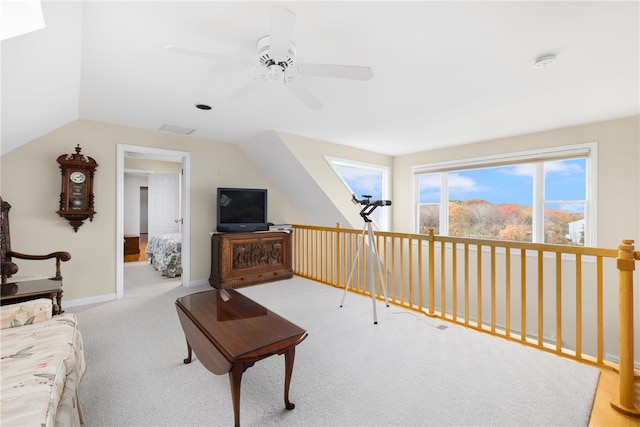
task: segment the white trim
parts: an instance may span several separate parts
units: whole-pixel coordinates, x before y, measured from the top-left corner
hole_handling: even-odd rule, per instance
[[[347,188],[351,188],[341,175],[336,170],[334,165],[341,166],[363,169],[382,173],[381,194],[382,199],[391,199],[390,194],[390,182],[391,168],[387,166],[340,158],[324,155],[325,159],[339,178]],[[375,224],[377,228],[384,230],[390,230],[391,219],[388,208],[379,210],[382,224]],[[359,197],[361,195],[355,195]]]
[[[191,282],[187,284],[183,284],[183,286],[187,287],[191,287],[203,285],[210,285],[208,279],[201,279],[199,280],[191,281]]]
[[[183,286],[188,286],[190,282],[190,189],[191,182],[190,175],[191,168],[189,152],[164,149],[152,147],[117,144],[117,207],[116,230],[116,242],[123,242],[124,236],[124,157],[132,152],[134,157],[155,156],[163,156],[181,161],[183,173],[182,188],[182,203],[183,213],[182,236],[182,254],[183,272],[181,278]],[[121,299],[124,295],[124,244],[116,244],[116,298]]]
[[[586,167],[587,180],[585,214],[585,223],[587,227],[587,238],[584,242],[585,246],[590,246],[597,247],[598,236],[597,231],[597,202],[598,198],[597,194],[598,172],[598,142],[590,143],[590,154],[587,158]]]
[[[70,308],[74,307],[87,305],[91,304],[102,303],[112,301],[117,299],[115,293],[110,293],[112,294],[108,294],[90,297],[71,300],[64,300],[64,308]]]
[[[413,174],[429,173],[441,171],[449,171],[463,169],[471,169],[489,165],[504,166],[517,163],[532,163],[535,161],[550,160],[583,155],[587,156],[597,154],[597,142],[591,142],[567,146],[551,147],[549,148],[487,156],[447,161],[412,166]]]
[[[533,197],[532,204],[532,242],[540,243],[544,243],[544,207],[545,197],[544,190],[545,192],[544,180],[545,176],[544,171],[544,163],[535,163],[535,171],[533,177],[533,184],[532,193]]]

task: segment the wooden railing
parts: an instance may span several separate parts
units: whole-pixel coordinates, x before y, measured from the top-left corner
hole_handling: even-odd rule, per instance
[[[386,294],[390,303],[437,318],[602,368],[620,370],[620,396],[612,401],[612,406],[629,415],[640,416],[640,411],[634,404],[633,277],[636,261],[640,259],[640,251],[634,251],[633,240],[622,240],[617,249],[612,249],[435,236],[432,229],[428,235],[387,232],[374,232],[378,260],[356,255],[360,244],[366,254],[371,243],[365,230],[346,229],[337,224],[335,228],[298,225],[293,226],[293,266],[294,274],[344,289],[348,282],[350,290],[371,297],[371,276],[374,284],[375,298],[383,299],[381,274],[372,274],[371,262],[380,263]]]

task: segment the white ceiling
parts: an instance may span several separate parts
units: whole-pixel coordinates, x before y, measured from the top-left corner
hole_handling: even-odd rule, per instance
[[[309,1],[276,3],[289,8],[298,16],[292,37],[297,47],[296,62],[371,66],[375,76],[367,82],[306,76],[304,83],[325,106],[319,110],[309,110],[283,85],[265,83],[262,93],[252,93],[234,102],[225,98],[259,73],[257,68],[245,66],[257,57],[255,42],[269,31],[271,2],[168,1],[116,2],[43,2],[43,11],[46,28],[2,41],[2,154],[77,118],[95,120],[155,130],[166,124],[195,129],[194,136],[237,144],[268,130],[282,131],[392,155],[396,155],[632,115],[640,114],[640,49],[639,2],[546,1],[532,2]],[[215,53],[239,60],[224,62],[172,53],[163,49],[168,44]],[[557,54],[557,64],[543,71],[532,67],[533,58],[549,52]],[[201,102],[214,108],[210,111],[200,111],[193,106]]]

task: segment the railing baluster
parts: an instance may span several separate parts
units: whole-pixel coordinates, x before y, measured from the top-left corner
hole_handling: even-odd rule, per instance
[[[505,309],[506,313],[505,330],[507,338],[511,336],[511,252],[508,246],[505,251],[505,293],[506,305]]]
[[[478,244],[477,247],[477,268],[476,266],[477,272],[477,325],[478,329],[483,329],[483,312],[482,307],[483,303],[482,280],[482,245]]]
[[[560,252],[556,252],[556,351],[560,352],[562,348],[562,261]]]
[[[597,257],[596,261],[597,291],[597,311],[596,315],[597,321],[597,363],[602,365],[603,361],[604,346],[603,341],[603,270],[602,257]]]
[[[434,229],[430,227],[429,232],[429,296],[429,312],[432,316],[435,312],[435,250]]]
[[[408,262],[409,266],[408,278],[409,288],[409,307],[413,307],[414,303],[413,296],[414,270],[413,246],[413,239],[408,237],[409,260]]]
[[[441,256],[441,268],[440,266],[441,274],[441,314],[444,319],[446,315],[446,246],[445,242],[441,242],[440,248]]]
[[[521,315],[521,340],[526,342],[526,327],[527,321],[526,317],[527,307],[526,303],[527,299],[526,278],[526,249],[522,248],[521,251]]]
[[[543,266],[543,252],[539,249],[537,253],[538,267],[538,329],[538,346],[543,346],[543,338],[544,330],[543,325],[544,303],[544,293],[543,289],[544,285]]]
[[[457,274],[457,243],[452,241],[452,297],[453,301],[452,308],[452,320],[457,321],[458,310],[457,308],[458,296],[457,291],[458,287]]]
[[[496,327],[496,248],[492,245],[490,249],[491,280],[491,326],[490,328],[491,332],[495,333]]]
[[[400,274],[400,300],[403,304],[406,302],[405,297],[405,285],[406,287],[405,278],[405,273],[403,268]],[[400,256],[399,254],[400,261],[400,265],[405,265],[405,254],[404,256],[405,250],[404,237],[400,237]]]
[[[576,318],[575,322],[576,326],[576,342],[575,347],[576,357],[581,360],[582,356],[582,258],[581,254],[576,254],[576,301]]]
[[[398,302],[396,297],[397,293],[397,282],[396,277],[397,279],[396,260],[396,243],[397,237],[393,237],[391,246],[392,266],[392,298],[394,302]]]
[[[465,242],[464,247],[464,321],[465,325],[469,325],[469,244]]]
[[[419,298],[418,306],[419,310],[423,312],[424,311],[423,290],[423,262],[424,264],[423,255],[423,246],[424,242],[421,238],[418,241],[418,258],[419,262],[418,267],[418,283],[417,283],[419,295],[418,300]]]

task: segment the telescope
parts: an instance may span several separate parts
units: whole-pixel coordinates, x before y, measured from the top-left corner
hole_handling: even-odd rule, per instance
[[[374,324],[377,324],[376,296],[375,287],[376,289],[374,270],[376,266],[379,274],[380,283],[386,306],[389,307],[382,264],[378,255],[375,237],[369,215],[379,206],[391,206],[391,200],[371,200],[372,195],[362,195],[360,200],[352,193],[352,203],[365,206],[360,210],[360,215],[364,220],[364,225],[359,245],[356,252],[355,259],[348,277],[340,307],[342,307],[354,272],[356,268],[359,264],[356,262],[361,254],[363,247],[368,253],[368,261],[366,261],[369,271],[370,288],[373,305],[373,312]],[[365,236],[368,236],[368,244],[364,244],[366,240]],[[377,259],[377,262],[373,261]]]
[[[379,206],[391,206],[391,200],[371,200],[372,196],[368,195],[361,195],[362,199],[358,199],[353,193],[352,195],[352,202],[355,204],[359,204],[364,206],[360,212],[360,216],[364,219],[365,223],[371,222],[369,215]]]
[[[362,199],[361,200],[357,199],[356,195],[352,193],[352,201],[354,204],[358,204],[366,206],[389,206],[393,203],[389,200],[371,200],[372,195],[361,195]]]

